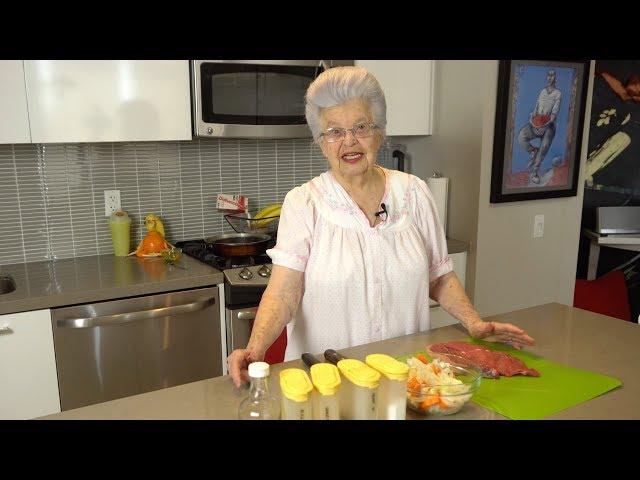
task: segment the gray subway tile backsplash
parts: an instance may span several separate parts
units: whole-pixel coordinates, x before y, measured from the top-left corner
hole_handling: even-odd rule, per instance
[[[145,233],[143,221],[145,214],[155,213],[163,219],[168,240],[173,243],[180,240],[195,239],[234,231],[215,208],[217,193],[248,195],[251,207],[261,207],[269,203],[282,202],[287,191],[326,171],[326,162],[319,148],[308,139],[267,140],[263,139],[197,139],[192,141],[121,143],[0,145],[0,264],[9,264],[114,253],[104,211],[104,190],[120,190],[122,207],[132,218],[132,250]],[[381,150],[380,163],[384,164],[386,152]]]

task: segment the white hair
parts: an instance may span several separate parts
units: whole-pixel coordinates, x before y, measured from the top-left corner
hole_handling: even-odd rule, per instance
[[[384,138],[386,126],[386,102],[384,93],[377,79],[370,73],[362,67],[350,66],[342,66],[328,69],[319,75],[310,85],[305,96],[306,101],[305,110],[306,118],[314,139],[317,140],[322,132],[321,116],[324,109],[344,104],[355,99],[362,99],[371,109],[373,121],[380,129]]]

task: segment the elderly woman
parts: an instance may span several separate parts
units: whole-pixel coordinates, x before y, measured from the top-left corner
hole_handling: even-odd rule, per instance
[[[519,348],[534,342],[523,330],[511,324],[483,321],[472,306],[452,268],[443,230],[432,195],[424,181],[410,174],[382,168],[376,164],[377,154],[385,135],[386,119],[385,97],[377,80],[361,67],[337,67],[323,72],[310,86],[306,95],[306,117],[314,138],[329,163],[328,171],[289,192],[283,202],[276,246],[267,252],[273,261],[272,276],[261,301],[247,348],[233,351],[228,358],[229,371],[236,385],[247,379],[246,371],[249,363],[263,359],[265,352],[286,326],[288,338],[285,360],[298,359],[303,352],[321,352],[329,348],[338,349],[414,333],[429,329],[429,296],[466,327],[472,337],[504,342]]]

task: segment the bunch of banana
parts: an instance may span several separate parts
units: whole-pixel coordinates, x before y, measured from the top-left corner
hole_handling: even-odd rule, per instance
[[[282,204],[278,203],[279,204],[272,204],[268,205],[258,212],[253,218],[253,226],[256,228],[263,228],[272,222],[278,217],[279,217]]]

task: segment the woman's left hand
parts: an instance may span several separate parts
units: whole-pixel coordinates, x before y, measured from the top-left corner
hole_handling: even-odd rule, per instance
[[[521,349],[524,346],[529,346],[534,344],[534,339],[528,335],[525,331],[518,327],[509,323],[493,322],[489,322],[480,320],[471,324],[468,329],[470,334],[473,338],[480,339],[491,342],[501,342],[512,346],[517,349]]]

